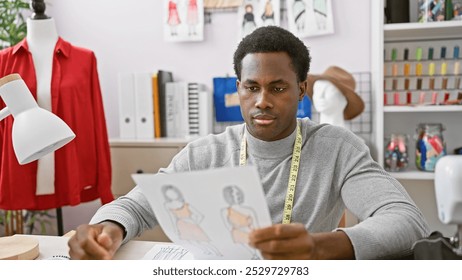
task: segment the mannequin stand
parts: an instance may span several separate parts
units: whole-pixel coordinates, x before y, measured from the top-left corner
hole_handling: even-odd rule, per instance
[[[62,210],[61,208],[56,208],[57,226],[58,232],[58,236],[60,236],[64,235],[63,223]]]

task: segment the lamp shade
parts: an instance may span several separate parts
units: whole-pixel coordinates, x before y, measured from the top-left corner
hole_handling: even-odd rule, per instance
[[[60,148],[75,138],[75,135],[65,122],[52,113],[38,106],[29,90],[21,77],[17,74],[13,74],[0,79],[0,95],[8,106],[0,111],[0,120],[11,112],[14,118],[12,133],[13,146],[17,159],[20,164],[26,164],[38,159],[43,156]]]

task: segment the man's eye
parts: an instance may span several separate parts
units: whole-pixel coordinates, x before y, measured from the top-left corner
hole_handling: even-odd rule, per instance
[[[285,89],[286,88],[280,87],[275,87],[274,90],[276,92],[283,92]]]
[[[249,92],[254,92],[258,90],[258,87],[254,86],[249,86],[245,88],[247,89],[245,90],[251,91]]]

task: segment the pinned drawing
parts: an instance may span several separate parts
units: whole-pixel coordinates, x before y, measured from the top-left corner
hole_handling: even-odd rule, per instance
[[[202,253],[205,255],[212,255],[219,256],[223,255],[210,243],[211,240],[200,226],[204,216],[188,203],[184,199],[182,193],[175,187],[171,185],[166,185],[161,188],[165,199],[165,207],[170,215],[173,226],[176,230],[177,236],[182,240],[189,242],[194,246],[202,249]]]
[[[263,25],[265,26],[270,25],[274,25],[274,12],[271,0],[266,0],[265,8],[264,11],[262,15]]]
[[[181,21],[178,13],[177,4],[177,0],[169,0],[168,3],[168,18],[167,23],[169,27],[170,31],[170,36],[177,36],[178,34],[178,27],[181,23]]]
[[[259,27],[271,25],[280,26],[280,0],[244,0],[241,6],[238,11],[239,40],[240,39],[248,35],[252,32]]]
[[[164,29],[164,39],[167,41],[181,42],[182,41],[202,41],[204,32],[204,7],[203,0],[164,0],[164,16],[165,20]]]
[[[249,3],[245,5],[245,12],[243,16],[242,27],[242,37],[244,37],[248,35],[257,28],[257,26],[255,21],[254,8],[253,3]]]
[[[306,37],[330,34],[334,33],[332,7],[331,0],[287,0],[287,8],[288,24],[289,30],[299,37]]]
[[[241,246],[250,253],[252,259],[259,259],[257,252],[255,249],[249,246],[249,233],[254,229],[258,227],[258,220],[254,209],[243,205],[244,199],[244,194],[240,188],[234,185],[230,185],[223,189],[223,196],[228,206],[221,211],[223,220],[230,233],[233,242]]]

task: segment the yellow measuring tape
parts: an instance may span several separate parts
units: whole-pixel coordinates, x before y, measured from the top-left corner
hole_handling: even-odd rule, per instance
[[[284,207],[283,218],[282,223],[286,224],[290,223],[293,206],[296,185],[298,173],[300,162],[301,149],[302,143],[302,138],[300,126],[297,121],[297,127],[296,138],[294,146],[293,151],[287,190]],[[242,138],[240,149],[240,154],[239,165],[242,166],[246,165],[247,151],[247,145],[245,137],[245,133]]]

